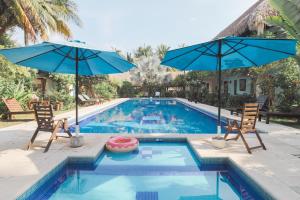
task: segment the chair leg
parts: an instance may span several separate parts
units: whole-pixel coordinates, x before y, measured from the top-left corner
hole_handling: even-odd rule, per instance
[[[56,125],[47,144],[45,149],[44,152],[45,153],[49,150],[49,146],[50,147],[53,140],[53,139],[57,138],[56,132],[57,133],[61,125],[61,124],[60,120]]]
[[[228,129],[226,129],[226,132],[224,136],[224,140],[227,140],[227,138],[229,134],[230,133]]]
[[[244,144],[249,154],[251,154],[252,153],[248,144],[246,141],[245,137],[244,137],[242,132],[239,132],[240,137],[241,137]]]
[[[237,141],[241,135],[240,134],[236,134],[238,135],[232,139],[235,140]]]
[[[240,135],[238,133],[237,136],[233,137],[227,139],[227,138],[230,133],[231,132],[227,130],[227,131],[224,137],[224,140],[228,141],[231,140],[236,140],[234,141],[238,140],[238,139]]]
[[[266,150],[266,148],[260,136],[256,130],[255,133],[263,149]]]
[[[267,113],[266,118],[266,124],[269,124],[270,117]]]
[[[48,142],[44,151],[45,154],[49,149],[49,147],[50,147],[53,140],[54,139],[56,138],[56,134],[57,133],[53,132]]]
[[[35,139],[39,131],[39,129],[37,128],[34,133],[28,145],[27,146],[27,150],[29,150],[34,142]]]
[[[66,133],[67,133],[69,137],[72,137],[72,135],[70,131],[68,130],[70,129],[66,129],[65,132]]]

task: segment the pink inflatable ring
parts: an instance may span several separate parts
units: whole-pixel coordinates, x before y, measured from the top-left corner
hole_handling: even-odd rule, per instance
[[[139,143],[139,142],[136,138],[132,137],[118,136],[114,136],[116,137],[112,137],[107,141],[106,146],[106,147],[109,151],[116,152],[129,152],[134,150],[138,147]]]

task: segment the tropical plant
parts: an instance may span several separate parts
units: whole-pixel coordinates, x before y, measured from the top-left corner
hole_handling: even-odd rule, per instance
[[[132,83],[128,81],[125,81],[121,84],[123,85],[119,88],[118,93],[120,97],[133,97],[136,95],[136,91],[135,88]]]
[[[8,81],[4,79],[0,79],[0,93],[2,98],[15,98],[25,107],[26,104],[31,96],[32,91],[28,91],[24,85],[24,83],[23,82],[15,83],[12,81]]]
[[[25,110],[26,106],[30,99],[32,94],[32,91],[28,90],[28,88],[26,88],[23,82],[15,83],[14,81],[10,81],[6,79],[1,79],[0,77],[0,89],[1,99],[4,98],[15,98],[21,105]],[[3,114],[5,114],[7,109],[3,102],[1,100],[0,105],[0,112],[1,118],[5,118],[8,117]]]
[[[79,80],[80,90],[81,93],[83,93],[87,94],[92,97],[94,97],[96,96],[95,91],[93,85],[95,85],[102,82],[108,82],[109,80],[108,76],[106,75],[97,75],[93,76],[81,76]]]
[[[138,84],[142,83],[151,84],[160,84],[163,80],[163,79],[166,74],[166,68],[160,65],[160,60],[158,56],[154,55],[149,57],[143,56],[136,60],[135,62],[138,66],[136,68],[130,71],[131,77],[133,82]]]
[[[44,40],[47,40],[49,32],[55,32],[60,34],[68,38],[71,37],[71,31],[67,23],[68,21],[75,22],[77,25],[81,24],[80,20],[76,13],[77,11],[76,4],[71,0],[0,0],[0,35],[3,35],[8,30],[15,27],[20,27],[24,32],[24,41],[27,46],[29,41],[35,41],[39,37]]]
[[[137,67],[130,71],[131,79],[133,83],[141,86],[142,85],[149,94],[153,94],[155,91],[153,90],[157,90],[164,81],[167,74],[167,68],[160,65],[160,60],[158,56],[157,55],[154,55],[150,56],[144,56],[140,57],[135,60]]]
[[[133,63],[134,61],[134,59],[131,53],[127,53],[126,56],[126,60],[129,62]]]
[[[54,106],[57,102],[62,102],[63,104],[63,109],[66,110],[73,108],[75,104],[75,99],[73,95],[71,95],[71,86],[75,84],[75,79],[74,75],[58,74],[56,74],[52,73],[54,74],[49,74],[49,79],[53,80],[54,83],[51,91],[47,97]]]
[[[70,95],[69,91],[68,90],[64,90],[60,91],[54,90],[50,96],[48,96],[51,104],[55,106],[57,102],[63,103],[63,107],[60,109],[67,110],[71,109],[75,107],[75,100],[74,96]]]
[[[154,54],[151,46],[149,45],[146,46],[145,44],[144,46],[137,47],[139,48],[136,50],[134,54],[135,58],[148,57],[153,56],[153,54]]]
[[[4,35],[0,35],[0,48],[11,48],[15,46],[15,42],[11,39],[11,36],[7,34],[2,34]]]
[[[298,47],[299,49],[300,41],[300,1],[298,0],[287,0],[289,1],[283,0],[269,0],[270,4],[277,10],[279,11],[280,15],[278,16],[269,17],[267,20],[268,24],[273,26],[280,27],[282,31],[286,33],[291,37],[295,38],[298,42]],[[300,56],[299,53],[296,57],[298,64],[300,64]]]
[[[170,48],[170,47],[164,44],[162,44],[158,46],[156,50],[156,54],[159,56],[160,60],[162,60],[167,52]]]
[[[278,109],[284,111],[291,111],[293,107],[297,107],[300,106],[300,92],[299,94],[300,88],[300,69],[297,65],[292,59],[288,59],[285,63],[282,63],[282,62],[278,64],[277,69],[274,75],[275,80],[275,86],[280,89],[280,91],[277,96],[278,100],[277,101]]]
[[[103,81],[105,82],[100,82],[94,86],[95,93],[97,96],[109,99],[111,99],[117,96],[117,86],[108,81]]]
[[[56,83],[55,90],[60,91],[67,91],[69,93],[70,88],[69,87],[70,85],[74,85],[75,83],[75,79],[74,75],[61,74],[51,73],[53,74],[49,74],[49,78],[53,80]]]

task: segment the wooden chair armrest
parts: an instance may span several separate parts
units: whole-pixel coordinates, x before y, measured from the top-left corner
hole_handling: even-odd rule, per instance
[[[228,126],[233,127],[239,127],[239,124],[237,119],[227,118],[226,117],[227,124]]]
[[[71,117],[63,117],[61,118],[54,118],[54,121],[66,121]]]

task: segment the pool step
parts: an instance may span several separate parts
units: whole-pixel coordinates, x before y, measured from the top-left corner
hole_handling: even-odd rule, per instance
[[[136,192],[136,200],[158,200],[158,192]]]

